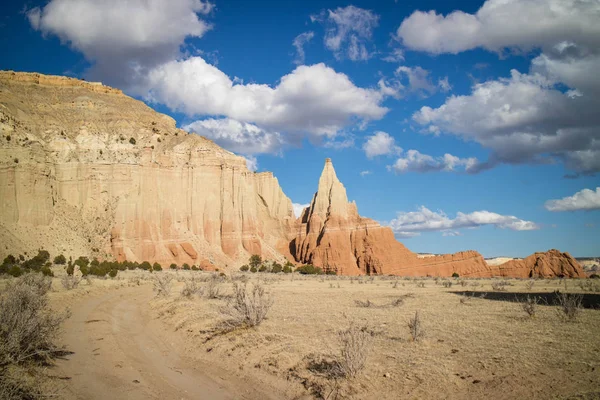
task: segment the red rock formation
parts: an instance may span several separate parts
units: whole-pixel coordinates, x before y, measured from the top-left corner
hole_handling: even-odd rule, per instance
[[[451,254],[421,258],[395,239],[393,232],[389,227],[383,227],[373,220],[359,216],[356,204],[348,202],[345,188],[338,179],[330,159],[327,159],[320,179],[318,188],[309,207],[304,210],[296,226],[296,236],[290,245],[291,254],[297,262],[314,265],[345,275],[384,274],[407,276],[437,276],[448,277],[456,273],[463,277],[485,277],[500,276],[525,278],[530,276],[547,277],[559,276],[574,277],[584,277],[583,270],[570,255],[553,250],[546,253],[537,253],[523,260],[510,262],[497,266],[489,266],[480,254],[474,251],[467,251]]]
[[[494,268],[494,275],[499,276],[525,278],[546,278],[557,277],[580,278],[586,278],[586,274],[580,264],[568,253],[562,253],[555,248],[544,253],[542,252],[535,253],[521,260],[511,260]]]

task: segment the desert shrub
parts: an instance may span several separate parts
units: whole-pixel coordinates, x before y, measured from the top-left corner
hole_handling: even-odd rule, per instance
[[[37,255],[27,260],[23,261],[21,267],[26,270],[40,271],[44,264],[48,261],[50,257],[49,253],[45,250],[40,250]]]
[[[530,317],[535,317],[537,310],[537,306],[539,302],[539,298],[535,296],[531,297],[528,295],[526,299],[521,302],[520,302],[522,310]]]
[[[135,138],[131,137],[129,140],[129,143],[133,145],[137,144],[136,143],[136,142]]]
[[[355,303],[357,307],[368,308],[376,306],[371,301],[367,299],[366,301],[358,300],[359,299],[355,300]]]
[[[154,279],[153,286],[155,292],[157,297],[165,297],[169,296],[171,290],[171,286],[173,277],[169,274],[161,275],[163,274],[156,274]]]
[[[250,272],[255,273],[257,272],[257,268],[254,266],[253,266],[250,268]]]
[[[556,298],[555,303],[558,307],[557,312],[560,318],[564,319],[566,321],[576,321],[580,314],[583,307],[582,303],[583,299],[582,295],[578,294],[558,293],[558,295]]]
[[[54,275],[53,271],[48,266],[44,266],[40,271],[44,276],[53,277]]]
[[[245,272],[249,270],[249,266],[247,265],[243,265],[240,267],[240,271]]]
[[[416,283],[416,287],[421,288],[425,288],[425,282],[423,281],[419,281],[417,282]]]
[[[193,277],[184,280],[184,286],[181,292],[181,296],[189,299],[197,293],[199,293],[201,288],[198,284],[197,279]]]
[[[188,265],[190,264],[184,263],[182,267],[183,267],[184,270],[189,270],[192,268]]]
[[[20,277],[24,273],[22,269],[17,265],[13,265],[9,268],[8,269],[8,274],[14,277]]]
[[[153,270],[156,271],[162,271],[162,266],[158,263],[155,262],[152,267]]]
[[[88,267],[90,264],[90,262],[88,258],[83,256],[81,256],[72,264],[79,266],[80,268],[83,267]],[[98,266],[99,264],[98,260],[96,259],[94,259],[95,262],[91,265],[94,266]]]
[[[414,317],[413,317],[409,320],[408,325],[409,330],[412,340],[416,342],[423,338],[424,334],[424,329],[423,329],[419,311],[416,311]]]
[[[340,346],[340,356],[337,361],[340,372],[343,376],[352,378],[357,376],[365,367],[369,353],[372,348],[372,333],[367,326],[360,326],[351,321],[349,328],[338,332],[338,338]]]
[[[80,282],[80,278],[76,276],[72,275],[64,275],[61,279],[61,283],[63,287],[67,290],[71,290],[77,288],[77,287]]]
[[[452,277],[455,278],[459,278],[460,276],[457,272],[453,272]]]
[[[52,311],[49,306],[47,294],[52,283],[48,278],[38,274],[28,274],[9,284],[0,295],[0,390],[7,394],[6,373],[11,366],[32,366],[50,362],[53,356],[57,353],[58,349],[55,343],[62,322],[68,317],[68,313],[60,314]],[[32,398],[28,396],[20,397],[16,396],[12,398]]]
[[[323,270],[321,268],[308,264],[310,265],[304,265],[300,267],[297,268],[296,271],[304,275],[310,275],[314,274],[321,275],[323,274]]]
[[[282,272],[283,268],[281,264],[274,262],[271,271],[271,273],[278,273]]]
[[[286,274],[291,273],[293,272],[292,267],[291,267],[287,265],[284,266],[282,271]]]
[[[445,280],[442,282],[442,286],[446,288],[451,288],[452,286],[452,282],[447,280]]]
[[[208,280],[207,284],[205,294],[207,298],[212,299],[216,299],[222,297],[220,277],[216,275],[214,275]]]
[[[266,293],[263,286],[258,283],[254,284],[251,291],[248,289],[246,284],[240,284],[235,281],[233,285],[234,295],[232,301],[228,302],[227,306],[221,309],[222,313],[228,317],[224,322],[225,330],[231,330],[239,328],[251,328],[260,325],[265,318],[273,304],[273,298]]]
[[[525,286],[527,290],[532,290],[533,287],[535,282],[534,280],[529,280],[526,284]]]
[[[53,264],[62,265],[66,264],[66,260],[65,256],[61,254],[61,255],[56,256],[53,261],[55,263]]]
[[[174,263],[172,263],[169,268],[173,270],[176,270],[178,268],[176,264]]]
[[[200,269],[198,266],[194,265],[191,267],[192,271],[199,271]]]
[[[147,271],[152,271],[152,265],[147,261],[143,261],[139,266],[139,268],[144,270]]]
[[[493,281],[491,284],[492,289],[496,291],[504,291],[508,290],[506,288],[507,285],[505,281]]]
[[[262,263],[262,258],[259,256],[261,255],[252,255],[249,260],[249,265],[258,269],[259,267]]]
[[[115,278],[117,276],[118,272],[118,270],[116,269],[111,269],[108,274],[110,278]]]
[[[258,270],[258,272],[268,272],[268,270],[267,266],[263,264],[263,265],[260,266]]]

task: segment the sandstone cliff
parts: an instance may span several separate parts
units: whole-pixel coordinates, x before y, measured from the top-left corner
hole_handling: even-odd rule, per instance
[[[408,276],[451,276],[456,273],[464,277],[512,276],[519,277],[537,276],[542,277],[561,276],[580,277],[583,273],[577,263],[570,256],[559,253],[538,253],[523,260],[495,266],[488,265],[480,254],[474,251],[468,251],[445,255],[420,258],[395,239],[392,230],[388,227],[383,227],[373,220],[359,216],[356,204],[348,202],[345,188],[338,179],[330,159],[327,159],[320,179],[318,188],[309,207],[305,209],[296,226],[296,235],[290,246],[292,254],[299,263],[310,263],[344,275],[385,274]]]
[[[283,258],[273,248],[282,240],[286,240],[294,220],[291,202],[284,194],[271,173],[254,173],[247,170],[244,159],[221,148],[205,138],[177,129],[172,118],[155,112],[143,103],[105,86],[69,78],[24,73],[0,72],[0,236],[3,244],[1,252],[33,252],[42,246],[54,254],[101,256],[120,259],[199,264],[208,260],[223,267],[248,258],[249,254],[260,254],[271,259]]]
[[[0,71],[0,258],[8,254],[34,253],[42,247],[54,254],[111,258],[122,260],[201,265],[208,269],[238,266],[252,254],[259,254],[268,259],[283,261],[284,255],[301,263],[309,263],[346,275],[387,274],[414,276],[451,276],[454,272],[466,277],[510,276],[523,277],[584,276],[580,266],[568,254],[555,251],[535,254],[525,259],[496,266],[487,265],[479,253],[472,251],[434,257],[420,258],[394,239],[392,230],[358,214],[356,204],[348,202],[345,188],[337,177],[331,161],[327,160],[312,202],[297,221],[294,217],[291,202],[283,193],[276,178],[270,173],[248,172],[244,159],[225,150],[203,137],[177,129],[174,120],[125,95],[121,91],[101,85],[70,78]]]

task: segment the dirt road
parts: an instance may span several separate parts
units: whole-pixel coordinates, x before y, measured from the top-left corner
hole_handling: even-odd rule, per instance
[[[71,306],[72,316],[65,324],[64,342],[68,350],[73,353],[57,363],[56,373],[65,378],[66,387],[64,397],[70,399],[263,399],[276,398],[274,392],[265,393],[257,389],[259,384],[234,376],[228,372],[186,357],[182,339],[162,326],[160,321],[153,319],[149,314],[148,302],[153,298],[152,289],[148,285],[109,291],[100,295],[79,298]]]

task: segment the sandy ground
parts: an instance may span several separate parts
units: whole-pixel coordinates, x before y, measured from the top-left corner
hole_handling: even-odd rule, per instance
[[[266,320],[259,327],[213,336],[213,328],[224,318],[220,310],[227,305],[232,286],[230,279],[220,284],[222,295],[216,299],[197,296],[187,299],[180,296],[183,281],[191,276],[208,279],[208,273],[180,272],[168,298],[154,298],[150,281],[127,280],[128,272],[116,281],[96,281],[89,289],[82,285],[74,291],[53,293],[54,304],[70,304],[73,315],[65,327],[65,344],[72,353],[55,368],[56,375],[65,378],[65,398],[97,399],[114,398],[216,399],[227,398],[267,399],[349,398],[354,399],[596,399],[600,398],[600,310],[585,309],[577,322],[562,322],[554,306],[540,305],[536,317],[528,318],[513,298],[519,294],[545,295],[555,290],[565,290],[564,280],[538,280],[530,290],[524,280],[511,280],[506,292],[493,292],[489,280],[467,280],[463,287],[455,282],[451,288],[441,286],[442,281],[384,278],[353,280],[336,277],[292,277],[288,275],[253,274],[249,284],[259,281],[274,298],[274,304]],[[340,378],[330,374],[328,368],[340,355],[338,332],[351,322],[366,326],[373,335],[365,369],[355,379]],[[419,310],[426,336],[420,341],[412,342],[406,323]],[[567,291],[585,294],[588,300],[598,301],[598,295],[578,287],[577,281],[567,281]],[[373,307],[358,307],[354,300],[371,300]],[[473,291],[477,295],[461,302],[464,291]],[[408,294],[400,306],[389,306],[393,301]]]

